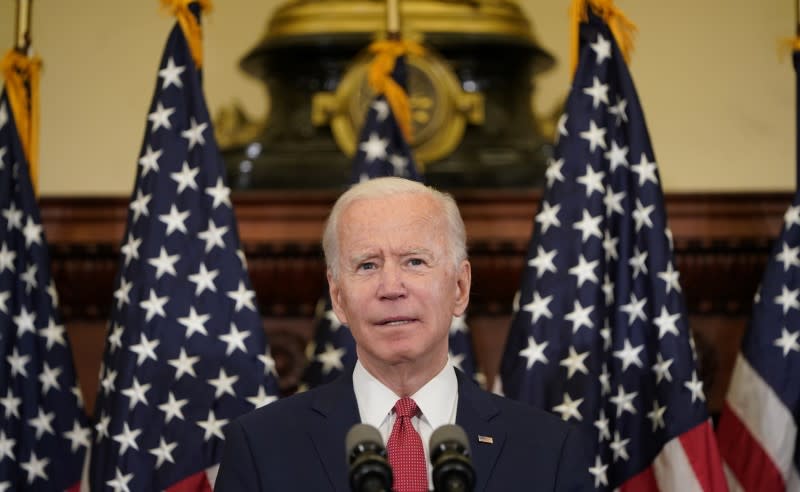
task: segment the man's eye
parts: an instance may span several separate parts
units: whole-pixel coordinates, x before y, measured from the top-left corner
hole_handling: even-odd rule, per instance
[[[359,270],[371,270],[375,268],[376,267],[375,263],[370,262],[367,262],[359,264],[358,269]]]
[[[409,265],[414,266],[421,266],[425,264],[425,261],[419,258],[411,258],[409,261]]]

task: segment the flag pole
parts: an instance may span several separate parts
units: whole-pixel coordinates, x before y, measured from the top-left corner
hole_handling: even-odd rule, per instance
[[[16,24],[15,49],[26,56],[31,45],[31,20],[32,0],[17,0],[17,13]]]
[[[401,38],[400,31],[400,21],[399,0],[387,0],[386,3],[387,25],[387,39],[394,40],[398,40]]]
[[[793,61],[795,66],[796,76],[796,133],[798,137],[796,139],[796,186],[795,191],[800,190],[800,67],[797,66],[797,52],[795,47],[795,52],[793,54]],[[800,40],[800,0],[795,0],[796,37]],[[797,41],[795,41],[795,46],[797,46]]]

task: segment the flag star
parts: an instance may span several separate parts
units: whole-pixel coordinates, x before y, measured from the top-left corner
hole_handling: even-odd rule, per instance
[[[190,311],[187,317],[178,318],[178,322],[187,328],[186,335],[187,340],[195,333],[199,333],[203,335],[209,335],[205,327],[205,323],[212,317],[208,314],[199,315],[196,311],[194,306],[190,306]]]
[[[126,243],[121,247],[121,251],[125,259],[124,265],[127,267],[131,259],[139,259],[139,253],[138,251],[142,241],[143,240],[135,238],[130,232],[129,234]]]
[[[21,462],[19,466],[27,472],[27,484],[33,484],[36,479],[40,478],[44,480],[48,480],[48,476],[45,470],[51,459],[47,458],[38,459],[35,452],[31,451],[30,459],[26,462]]]
[[[100,417],[95,425],[96,435],[96,441],[99,442],[104,438],[110,437],[108,429],[109,425],[111,421],[111,417],[101,413]]]
[[[635,229],[637,234],[643,226],[646,226],[652,229],[653,225],[650,215],[654,210],[655,206],[653,205],[644,206],[638,198],[636,200],[636,209],[632,213],[635,223]]]
[[[387,153],[388,139],[381,139],[378,134],[373,132],[370,135],[368,140],[363,142],[359,145],[359,149],[365,153],[365,160],[368,162],[372,162],[376,159],[386,159]]]
[[[558,131],[556,135],[556,144],[561,136],[567,136],[569,135],[568,131],[566,127],[566,123],[568,119],[568,114],[564,113],[560,117],[557,123],[557,127]]]
[[[583,89],[583,93],[592,97],[592,108],[597,109],[600,103],[609,104],[608,96],[609,84],[601,84],[600,80],[595,76],[591,87],[587,87]]]
[[[558,213],[562,205],[558,204],[553,207],[552,208],[548,202],[544,201],[541,206],[541,209],[536,216],[535,221],[541,224],[542,232],[545,234],[550,226],[554,226],[559,227],[561,224],[557,216]]]
[[[590,215],[588,210],[584,209],[582,212],[582,219],[573,225],[573,229],[581,231],[582,242],[586,242],[592,236],[602,239],[603,236],[600,230],[600,223],[603,219],[602,214],[594,217]]]
[[[520,307],[521,291],[517,290],[512,300],[512,312],[516,314],[519,311]]]
[[[42,244],[42,226],[36,223],[33,218],[29,216],[25,225],[22,231],[25,238],[25,243],[26,247],[30,247],[33,244]]]
[[[792,333],[788,332],[785,326],[782,330],[781,336],[774,341],[774,346],[782,348],[783,356],[786,357],[791,350],[800,352],[800,345],[798,342],[798,338],[800,335],[800,331],[796,331]]]
[[[668,332],[679,337],[679,331],[676,323],[680,318],[680,313],[672,314],[668,312],[666,307],[662,306],[660,315],[652,320],[659,329],[659,340],[663,338]]]
[[[131,430],[128,422],[124,422],[122,432],[112,437],[112,439],[120,444],[119,455],[122,456],[130,448],[138,451],[139,449],[136,439],[141,433],[140,429]]]
[[[244,268],[247,269],[247,259],[244,251],[240,248],[241,249],[237,249],[236,254]]]
[[[148,451],[157,458],[155,466],[156,469],[160,468],[162,464],[166,461],[174,464],[175,462],[171,452],[177,447],[177,442],[167,443],[162,436],[160,437],[159,446]]]
[[[22,305],[19,315],[13,317],[13,321],[17,328],[17,336],[22,337],[26,332],[35,333],[35,325],[36,311],[28,312],[26,306]]]
[[[14,448],[17,440],[6,436],[5,430],[0,429],[0,462],[7,457],[12,461],[16,460],[14,453]]]
[[[36,275],[39,267],[35,264],[30,264],[24,273],[20,275],[22,282],[26,284],[25,289],[26,293],[30,293],[31,289],[38,287],[38,282],[36,279]]]
[[[132,222],[134,223],[138,220],[140,216],[149,216],[148,204],[151,199],[151,194],[143,195],[141,190],[137,188],[137,195],[135,200],[131,201],[129,208],[133,213],[133,217]]]
[[[594,324],[590,318],[590,315],[594,309],[594,306],[590,304],[585,307],[582,306],[579,300],[574,300],[573,309],[570,313],[567,313],[564,317],[565,320],[572,322],[572,330],[573,334],[577,333],[580,328],[585,326],[590,329],[594,327]]]
[[[36,439],[39,440],[46,433],[56,435],[51,424],[55,417],[55,412],[46,413],[41,407],[38,409],[38,413],[37,417],[28,420],[29,425],[34,426]]]
[[[3,146],[5,147],[0,147],[0,170],[1,170],[5,168],[5,156],[7,152],[7,147]],[[2,128],[2,125],[0,125],[0,128]]]
[[[617,102],[615,105],[609,106],[608,111],[611,115],[615,116],[615,121],[617,126],[620,126],[623,121],[626,122],[628,121],[627,113],[626,112],[627,100],[618,96],[617,97]]]
[[[198,237],[204,241],[205,241],[205,252],[208,253],[216,246],[220,247],[221,249],[225,249],[225,243],[223,237],[230,228],[227,226],[217,227],[213,220],[214,219],[209,219],[207,230],[198,233]]]
[[[168,255],[165,247],[160,247],[160,253],[158,257],[154,257],[148,260],[149,264],[156,268],[155,278],[160,279],[163,274],[167,273],[173,276],[177,275],[175,268],[175,263],[180,260],[180,254]]]
[[[551,411],[560,413],[562,420],[567,421],[571,418],[574,418],[578,421],[582,421],[582,416],[578,409],[579,405],[584,401],[583,397],[573,401],[568,393],[564,393],[563,399],[562,403],[554,407]]]
[[[16,259],[17,254],[14,250],[9,250],[5,242],[0,247],[0,274],[7,269],[11,272],[15,272],[14,260]]]
[[[631,439],[621,439],[618,431],[615,430],[614,439],[609,445],[613,452],[613,461],[617,462],[619,458],[621,458],[626,461],[629,459],[626,447],[630,440]]]
[[[140,302],[140,307],[146,310],[146,321],[149,321],[157,314],[162,317],[166,317],[166,314],[163,308],[170,298],[166,296],[161,297],[157,297],[154,289],[151,289],[147,300]]]
[[[672,378],[669,369],[675,359],[670,359],[664,360],[659,352],[656,356],[656,363],[652,366],[652,370],[656,373],[656,384],[660,383],[662,379],[671,382]]]
[[[212,207],[215,210],[219,205],[223,204],[230,208],[232,207],[230,196],[231,191],[229,187],[224,184],[222,177],[218,177],[217,181],[214,187],[209,187],[205,188],[205,193],[213,198]]]
[[[449,330],[450,335],[454,335],[459,333],[468,334],[468,327],[465,320],[465,315],[463,314],[460,316],[452,316],[451,322]]]
[[[4,415],[7,420],[12,416],[16,418],[20,418],[19,409],[21,402],[21,398],[15,397],[10,387],[7,390],[6,396],[0,399],[0,403],[4,408]]]
[[[585,365],[584,360],[589,356],[590,352],[586,351],[581,353],[576,353],[574,346],[569,346],[569,355],[560,361],[559,365],[567,368],[567,380],[571,379],[575,372],[580,372],[584,374],[588,374],[588,370]]]
[[[588,469],[594,478],[594,484],[595,488],[599,489],[601,485],[608,485],[607,472],[608,465],[603,463],[599,455],[598,455],[593,466]]]
[[[158,219],[162,222],[167,225],[167,231],[164,233],[168,236],[174,232],[179,231],[186,234],[186,220],[189,216],[189,211],[187,210],[180,212],[173,202],[168,214],[159,215]]]
[[[157,362],[158,359],[155,353],[155,349],[161,342],[156,338],[149,340],[144,333],[140,333],[140,342],[130,346],[129,350],[137,354],[137,366],[140,366],[147,358]]]
[[[157,406],[165,415],[165,422],[169,423],[173,418],[177,418],[181,420],[185,420],[182,410],[182,407],[188,404],[188,399],[177,400],[172,392],[168,392],[168,401]]]
[[[408,164],[408,159],[398,154],[393,154],[388,157],[389,162],[393,167],[393,176],[404,176],[407,174]]]
[[[594,422],[594,426],[598,429],[599,438],[601,442],[604,440],[611,440],[611,437],[609,427],[609,419],[605,415],[605,411],[601,408],[599,412],[598,419]]]
[[[58,306],[58,293],[55,284],[54,280],[51,278],[50,282],[46,290],[47,294],[51,297],[51,301],[54,308]]]
[[[153,123],[150,133],[155,133],[160,128],[171,129],[172,127],[169,117],[175,112],[175,108],[165,108],[161,102],[162,101],[158,101],[156,110],[148,115],[148,120]]]
[[[604,230],[604,239],[602,244],[605,254],[605,258],[607,263],[612,260],[617,260],[618,258],[617,246],[619,242],[619,238],[612,236],[609,229]]]
[[[522,307],[523,310],[532,314],[531,324],[536,323],[541,316],[544,316],[549,319],[552,319],[552,314],[548,307],[554,296],[552,295],[542,298],[538,292],[534,292],[532,301]]]
[[[251,397],[247,397],[247,400],[256,408],[260,408],[269,404],[277,400],[277,397],[269,395],[267,395],[263,386],[259,386],[257,394]]]
[[[666,283],[666,293],[669,294],[673,288],[677,292],[681,292],[681,286],[680,288],[679,278],[680,274],[679,271],[675,270],[671,261],[668,261],[665,271],[659,273],[656,275]]]
[[[649,252],[646,250],[640,252],[638,246],[636,246],[632,255],[628,262],[633,269],[632,278],[635,279],[640,273],[647,274],[648,270],[646,264],[647,257]]]
[[[117,309],[121,309],[124,305],[130,303],[130,291],[133,285],[133,282],[127,282],[124,277],[120,277],[120,284],[113,294],[113,296],[117,301]]]
[[[182,88],[182,82],[179,75],[185,71],[185,66],[176,66],[174,60],[171,56],[168,59],[166,67],[159,70],[159,77],[163,78],[161,90],[167,89],[170,85],[174,85],[179,88]]]
[[[551,159],[545,173],[548,188],[551,188],[556,181],[564,182],[564,177],[561,171],[563,167],[564,163],[564,158],[558,159]]]
[[[640,368],[644,366],[639,357],[639,353],[644,349],[644,345],[640,345],[633,347],[628,339],[625,339],[623,349],[613,352],[614,357],[618,358],[622,364],[622,371],[627,370],[629,366],[634,365]]]
[[[659,406],[658,401],[654,399],[653,404],[653,410],[647,413],[647,417],[651,420],[653,425],[652,432],[656,432],[657,428],[665,428],[664,415],[665,411],[667,410],[667,406]]]
[[[601,395],[611,394],[610,375],[605,364],[603,364],[601,374],[597,377],[601,385]]]
[[[264,354],[259,354],[257,357],[262,363],[264,366],[264,374],[267,375],[271,374],[276,377],[278,376],[274,359],[273,359],[269,353]]]
[[[140,384],[135,376],[134,376],[131,387],[121,390],[121,393],[125,396],[129,398],[129,410],[133,410],[139,402],[146,406],[149,404],[146,395],[152,385],[150,383]]]
[[[8,307],[6,303],[10,296],[11,295],[9,291],[0,291],[0,311],[1,311],[7,314],[8,312]]]
[[[115,491],[113,492],[130,492],[130,487],[129,489],[128,484],[133,477],[133,473],[123,474],[119,468],[116,468],[115,473],[114,479],[108,481],[105,483]]]
[[[25,367],[31,358],[28,354],[20,355],[18,351],[18,347],[14,346],[13,350],[11,355],[7,356],[6,358],[10,366],[11,374],[12,377],[16,377],[17,375],[21,375],[24,377],[28,377],[27,371]]]
[[[2,129],[8,121],[8,115],[7,108],[5,102],[0,106],[0,129]]]
[[[537,269],[537,278],[539,278],[546,272],[558,273],[553,261],[557,253],[557,249],[553,249],[547,252],[540,244],[537,248],[537,256],[528,261],[528,265]]]
[[[596,56],[596,64],[600,64],[607,58],[611,58],[611,45],[610,41],[605,38],[602,34],[598,34],[597,41],[594,43],[590,43],[590,48],[595,52]]]
[[[610,168],[611,174],[620,166],[627,168],[629,164],[627,159],[628,147],[619,147],[615,140],[611,140],[611,149],[603,154],[605,158],[609,160]]]
[[[648,161],[644,153],[643,152],[639,163],[631,166],[632,171],[638,174],[639,178],[638,182],[639,186],[643,186],[647,181],[651,181],[657,185],[658,183],[658,179],[656,175],[656,163]]]
[[[239,376],[237,375],[228,376],[224,368],[220,368],[220,371],[218,377],[213,379],[209,379],[207,382],[215,388],[215,398],[220,398],[223,394],[228,394],[235,397],[236,395],[232,385],[239,380]]]
[[[324,317],[329,323],[330,330],[335,333],[342,325],[342,324],[338,317],[332,309],[330,309],[325,312]],[[451,329],[452,327],[452,321],[451,323]]]
[[[633,403],[634,398],[638,395],[638,392],[625,393],[623,386],[620,384],[618,387],[618,392],[616,396],[612,396],[609,400],[617,407],[616,417],[618,418],[626,411],[634,415],[637,413]]]
[[[107,369],[104,377],[102,378],[101,385],[106,396],[115,390],[115,380],[118,374],[116,370]]]
[[[778,261],[783,263],[784,272],[788,271],[790,267],[795,266],[800,266],[800,247],[790,248],[788,244],[785,241],[782,246],[782,251],[775,256]]]
[[[196,182],[196,177],[200,170],[198,166],[193,168],[189,166],[188,162],[184,161],[180,172],[176,172],[170,173],[170,178],[177,183],[177,194],[180,195],[187,187],[198,191],[198,186]]]
[[[222,432],[222,428],[228,423],[228,419],[216,419],[216,417],[213,410],[209,410],[208,420],[202,421],[198,421],[197,425],[204,429],[204,440],[207,441],[214,435],[220,439],[224,439],[224,435]]]
[[[448,356],[452,365],[461,371],[464,370],[461,364],[464,360],[466,356],[463,354],[455,354],[449,350]]]
[[[376,99],[376,100],[372,102],[371,107],[376,113],[377,121],[381,122],[385,120],[389,113],[389,106],[387,102],[383,100]]]
[[[181,136],[188,140],[188,150],[191,151],[196,144],[205,145],[205,140],[203,133],[209,125],[205,122],[198,124],[194,117],[190,117],[190,128],[181,132]]]
[[[72,430],[63,433],[64,437],[71,441],[71,450],[73,453],[79,449],[79,447],[89,448],[90,444],[90,439],[91,429],[84,427],[83,428],[77,420],[73,424]]]
[[[578,259],[578,264],[568,270],[568,274],[577,276],[577,285],[579,289],[586,280],[596,284],[600,281],[594,271],[600,260],[587,261],[583,254],[581,254]]]
[[[209,271],[205,265],[202,262],[197,273],[189,275],[187,279],[196,284],[195,295],[198,296],[204,292],[207,289],[212,292],[216,292],[217,290],[214,280],[219,274],[219,270],[217,269]]]
[[[22,229],[22,225],[23,211],[16,208],[16,204],[13,200],[8,207],[2,211],[2,215],[6,218],[7,222],[7,230],[10,231],[13,229]]]
[[[316,355],[315,358],[318,362],[322,364],[322,372],[325,376],[335,369],[340,371],[344,369],[342,358],[347,352],[345,348],[336,348],[330,343],[326,343],[324,351]]]
[[[796,289],[790,290],[784,285],[782,287],[782,291],[781,295],[775,297],[775,303],[782,306],[784,316],[790,309],[800,309],[800,299],[797,298],[800,293],[800,289]]]
[[[108,337],[109,352],[113,354],[116,349],[121,348],[122,344],[122,340],[121,339],[124,329],[123,325],[114,324]]]
[[[548,360],[544,353],[545,349],[550,342],[545,341],[540,344],[532,336],[528,336],[528,346],[524,349],[520,350],[519,356],[527,358],[526,366],[526,370],[530,370],[534,366],[536,362],[540,362],[547,366]]]
[[[234,323],[230,323],[230,333],[219,335],[218,338],[226,343],[226,355],[229,356],[237,349],[241,350],[244,354],[248,352],[243,341],[250,336],[250,332],[246,330],[239,331]]]
[[[691,392],[692,400],[692,404],[698,399],[705,402],[705,397],[703,389],[703,384],[702,380],[698,380],[696,371],[692,371],[692,380],[684,382],[684,386]]]
[[[60,385],[58,382],[58,378],[63,370],[61,367],[57,367],[51,368],[47,362],[44,361],[42,371],[38,376],[41,386],[42,395],[46,396],[49,390],[52,389],[61,390]]]
[[[226,296],[236,301],[235,308],[235,312],[240,311],[244,306],[252,311],[256,311],[253,301],[256,293],[252,290],[246,288],[244,281],[240,280],[237,291],[228,291]]]
[[[576,180],[578,183],[583,184],[586,188],[586,197],[590,198],[593,192],[596,191],[604,195],[605,189],[603,182],[605,175],[604,171],[595,172],[590,163],[586,165],[586,174],[579,176]]]
[[[784,219],[786,230],[790,230],[793,225],[800,225],[800,204],[795,206],[790,206],[787,210],[784,215]]]
[[[371,179],[368,174],[364,173],[361,173],[359,177],[359,183],[362,183],[370,180]]]
[[[598,127],[593,120],[590,120],[590,126],[588,130],[580,133],[580,137],[588,141],[590,148],[590,152],[594,152],[598,146],[603,149],[608,148],[605,139],[606,129]]]

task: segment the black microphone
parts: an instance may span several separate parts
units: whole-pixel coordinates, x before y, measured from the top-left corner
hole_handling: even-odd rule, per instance
[[[432,476],[435,492],[464,492],[474,490],[475,475],[470,456],[470,449],[466,433],[460,426],[448,424],[440,427],[432,433],[429,443],[430,456],[433,467]]]
[[[355,492],[390,492],[393,481],[392,471],[387,459],[387,455],[380,433],[375,427],[365,424],[356,424],[347,433],[345,442],[346,448],[346,454],[350,469],[349,474],[351,490]]]

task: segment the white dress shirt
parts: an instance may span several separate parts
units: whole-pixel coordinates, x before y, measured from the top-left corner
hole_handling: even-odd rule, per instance
[[[458,397],[458,381],[452,364],[449,358],[443,369],[432,379],[410,397],[416,402],[421,414],[411,419],[413,426],[421,436],[427,468],[429,489],[432,489],[432,467],[430,462],[429,441],[433,431],[443,425],[455,423]],[[397,395],[368,372],[358,360],[353,371],[353,385],[362,424],[363,423],[377,427],[386,445],[396,418],[392,408],[401,397]]]

